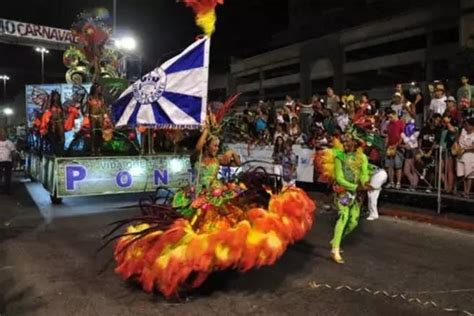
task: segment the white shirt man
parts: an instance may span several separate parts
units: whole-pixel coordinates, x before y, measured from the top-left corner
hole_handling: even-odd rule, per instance
[[[9,140],[7,140],[4,134],[0,132],[0,178],[4,178],[5,182],[4,189],[4,193],[10,194],[11,181],[12,175],[12,154],[16,149],[14,144]]]
[[[439,97],[432,98],[429,108],[432,114],[437,113],[441,115],[443,115],[446,109],[446,102],[447,98],[444,94]]]
[[[16,149],[15,145],[9,140],[0,140],[0,162],[12,162],[12,154]]]

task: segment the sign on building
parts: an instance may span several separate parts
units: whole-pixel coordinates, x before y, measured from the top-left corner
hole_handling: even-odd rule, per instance
[[[74,36],[70,30],[62,29],[40,25],[4,19],[0,19],[0,37],[6,36],[19,41],[25,40],[46,42],[69,45],[77,43],[78,39]]]

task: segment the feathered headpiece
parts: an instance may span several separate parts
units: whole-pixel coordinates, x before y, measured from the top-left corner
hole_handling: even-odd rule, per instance
[[[223,5],[224,0],[180,0],[187,6],[192,8],[196,15],[195,20],[196,24],[204,31],[205,35],[210,36],[215,30],[216,16],[215,11],[215,7],[219,4]]]
[[[225,116],[232,106],[234,105],[241,93],[236,93],[225,100],[225,101],[217,111],[214,114],[210,108],[208,111],[208,125],[210,129],[209,132],[209,136],[216,136],[216,137],[220,134],[223,124],[223,120]]]

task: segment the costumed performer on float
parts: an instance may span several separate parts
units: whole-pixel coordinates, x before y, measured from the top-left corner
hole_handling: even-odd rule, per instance
[[[87,99],[86,112],[85,119],[83,123],[85,127],[90,129],[91,133],[91,147],[92,155],[101,155],[102,139],[102,131],[108,123],[109,119],[107,112],[107,107],[103,96],[102,87],[99,83],[95,83],[91,86],[89,95]]]
[[[346,237],[357,227],[360,214],[361,203],[358,194],[363,191],[372,190],[369,180],[369,166],[367,157],[364,153],[362,147],[357,146],[357,142],[351,134],[348,133],[341,136],[342,143],[335,137],[332,148],[321,151],[316,155],[316,162],[324,176],[333,181],[334,203],[337,208],[339,217],[335,226],[333,237],[330,243],[332,247],[331,252],[331,258],[337,263],[345,263],[340,253],[341,240]]]
[[[47,135],[52,151],[55,155],[59,156],[64,153],[64,145],[65,141],[64,130],[64,113],[62,107],[61,100],[61,96],[57,90],[53,90],[46,104],[44,114],[43,112],[40,131],[41,130],[46,132],[42,132]]]

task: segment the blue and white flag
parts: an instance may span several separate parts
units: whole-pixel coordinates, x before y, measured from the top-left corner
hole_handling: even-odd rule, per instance
[[[148,125],[160,128],[198,128],[205,122],[207,102],[210,39],[205,37],[196,41],[177,56],[167,61],[137,81],[125,90],[122,94],[112,105],[112,113],[117,127],[124,126]]]

